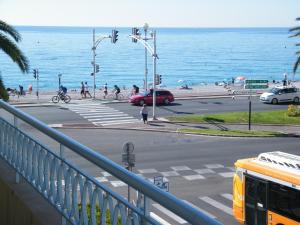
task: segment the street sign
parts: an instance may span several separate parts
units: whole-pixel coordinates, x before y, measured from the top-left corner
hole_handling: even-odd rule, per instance
[[[244,90],[245,89],[265,89],[269,88],[268,84],[268,80],[245,80]]]
[[[163,180],[163,176],[158,176],[154,177],[154,185],[163,190],[167,192],[169,191],[169,182],[164,182]]]

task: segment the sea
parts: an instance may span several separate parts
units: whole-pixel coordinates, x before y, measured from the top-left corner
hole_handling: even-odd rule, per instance
[[[292,79],[292,71],[296,56],[295,38],[290,38],[289,28],[150,28],[148,32],[148,38],[151,31],[156,30],[157,44],[157,74],[161,75],[163,87],[176,87],[185,84],[191,86],[213,84],[217,82],[227,81],[242,75],[248,79],[282,80],[284,72],[288,74],[288,79]],[[130,37],[131,28],[101,27],[52,27],[18,26],[16,28],[22,36],[22,40],[18,45],[30,61],[30,73],[22,74],[16,64],[0,50],[0,72],[6,87],[17,88],[21,84],[26,90],[29,85],[36,86],[37,81],[33,75],[33,69],[39,69],[39,88],[43,90],[54,90],[58,89],[59,75],[61,73],[61,83],[69,89],[79,89],[82,80],[92,86],[94,81],[92,74],[92,29],[96,30],[96,40],[111,34],[112,29],[119,30],[117,44],[112,44],[110,39],[103,39],[96,48],[96,63],[101,67],[95,78],[97,89],[107,83],[109,88],[116,84],[123,87],[130,87],[134,84],[143,87],[145,78],[145,47],[140,43],[133,43]],[[148,69],[148,83],[152,83],[153,73],[153,57],[147,53]],[[149,45],[153,46],[153,40],[148,40]]]

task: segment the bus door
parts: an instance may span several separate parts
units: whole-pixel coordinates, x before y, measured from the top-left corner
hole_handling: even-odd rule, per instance
[[[247,225],[267,225],[267,182],[263,180],[256,178],[252,176],[246,175],[245,178],[245,220]]]

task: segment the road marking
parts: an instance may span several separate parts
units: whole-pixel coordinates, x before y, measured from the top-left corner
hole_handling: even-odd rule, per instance
[[[209,197],[205,196],[206,197],[199,197],[199,199],[215,207],[216,208],[217,208],[230,215],[234,215],[232,213],[232,209],[221,203]]]
[[[167,177],[174,176],[180,176],[180,174],[175,171],[168,171],[164,172],[160,172],[163,176]]]
[[[108,115],[109,113],[112,114],[122,113],[124,112],[120,112],[116,110],[110,110],[112,111],[105,110],[107,111],[99,112],[92,112],[80,113],[81,116],[89,116],[94,115],[107,113]]]
[[[117,117],[113,117],[115,118],[110,117],[106,117],[105,119],[105,117],[101,118],[88,119],[88,121],[104,121],[111,120],[115,121],[123,119],[135,119],[134,117],[130,116],[119,116]]]
[[[224,166],[220,164],[207,164],[203,166],[207,167],[209,169],[213,169],[224,168]]]
[[[149,168],[151,169],[141,169],[137,171],[140,171],[138,172],[142,174],[145,173],[155,173],[159,172],[155,169]]]
[[[156,208],[161,211],[161,212],[165,214],[180,224],[184,224],[187,223],[187,222],[178,216],[162,206],[158,204],[152,204],[152,206]]]
[[[221,196],[231,201],[233,200],[233,198],[232,194],[226,193],[222,194],[221,195]]]
[[[193,180],[206,179],[205,177],[199,174],[197,175],[193,175],[183,176],[183,178],[185,178],[187,180],[192,181]]]
[[[109,115],[107,116],[112,115],[110,116],[117,115],[121,115],[124,113],[122,112],[104,112],[106,113],[99,112],[101,113],[96,113],[86,116],[82,116],[85,118],[91,118],[98,117],[104,115],[104,116]]]
[[[186,200],[182,200],[185,202],[195,208],[202,212],[202,213],[207,215],[207,216],[214,219],[218,218],[208,212],[196,206],[190,202]]]
[[[197,169],[193,171],[197,172],[195,173],[202,174],[214,173],[216,172],[210,169]]]
[[[172,167],[170,168],[176,171],[183,171],[190,170],[192,169],[186,166],[174,166],[176,167]]]
[[[111,185],[115,187],[118,187],[127,186],[127,184],[121,181],[110,181]]]
[[[108,179],[105,177],[96,177],[95,179],[100,182],[108,182]]]
[[[230,178],[234,176],[234,172],[224,172],[222,173],[218,173],[219,175],[225,178]]]
[[[152,212],[150,212],[150,216],[154,219],[160,223],[164,225],[172,225],[166,221],[154,213]]]
[[[135,123],[140,121],[136,119],[131,119],[129,120],[122,120],[114,121],[116,120],[110,121],[105,121],[97,122],[93,122],[93,124],[98,125],[106,126],[111,125],[115,125],[129,123]]]

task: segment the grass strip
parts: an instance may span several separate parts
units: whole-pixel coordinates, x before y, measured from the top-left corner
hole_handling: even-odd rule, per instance
[[[208,135],[230,136],[243,137],[275,137],[284,136],[284,134],[278,132],[266,131],[257,131],[237,130],[227,130],[229,131],[224,130],[206,129],[189,129],[183,128],[185,129],[178,129],[178,132],[183,133],[201,134]]]
[[[214,114],[200,115],[196,115],[176,116],[168,117],[169,120],[174,122],[178,121],[187,122],[199,123],[203,122],[214,123],[248,123],[248,112],[230,112],[232,113]],[[300,125],[300,117],[291,117],[287,115],[287,110],[275,110],[277,111],[257,112],[252,112],[252,116],[251,122],[254,124],[270,124],[291,125]]]

